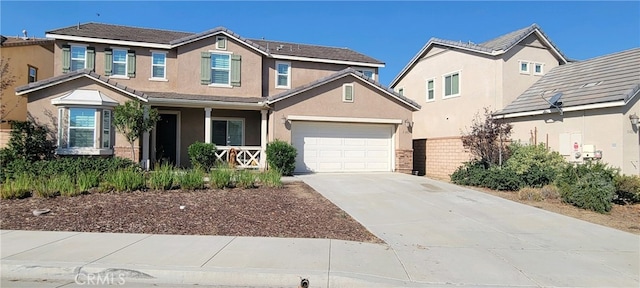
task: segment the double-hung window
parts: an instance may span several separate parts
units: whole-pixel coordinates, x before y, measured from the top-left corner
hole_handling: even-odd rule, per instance
[[[456,72],[451,74],[447,75],[444,76],[444,98],[450,97],[457,96],[460,94],[460,76],[459,72]]]
[[[244,145],[244,123],[243,119],[212,119],[212,142],[218,146],[240,146]]]
[[[156,52],[152,52],[152,78],[157,79],[166,79],[166,53]]]
[[[103,110],[102,113],[102,128],[101,126],[102,132],[102,148],[111,148],[111,116],[112,115],[111,110]]]
[[[223,54],[211,53],[211,84],[218,85],[231,85],[230,80],[230,62],[231,54]]]
[[[112,75],[117,76],[121,76],[126,77],[127,75],[127,50],[117,49],[113,49],[113,58]]]
[[[71,61],[70,70],[73,71],[84,69],[85,69],[86,65],[86,47],[84,46],[72,46],[70,47],[71,53]]]
[[[36,82],[37,80],[37,68],[34,67],[29,65],[28,68],[28,83]]]
[[[96,109],[80,108],[69,108],[68,139],[68,148],[87,148],[94,147],[96,126]]]
[[[530,66],[528,61],[519,61],[519,72],[522,74],[528,74],[530,73],[529,68],[530,70]]]
[[[291,64],[288,62],[278,62],[280,61],[276,62],[276,88],[290,88],[291,84]]]
[[[543,64],[539,63],[535,63],[534,66],[534,75],[542,75],[543,73]]]
[[[435,100],[434,87],[434,80],[432,79],[428,80],[427,79],[426,90],[426,101],[433,101]]]

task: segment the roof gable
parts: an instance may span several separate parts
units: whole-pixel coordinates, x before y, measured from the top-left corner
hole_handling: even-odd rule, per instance
[[[535,34],[544,44],[548,46],[551,50],[561,62],[568,63],[569,61],[564,55],[546,35],[536,23],[529,26],[503,35],[479,44],[471,42],[465,42],[441,39],[437,38],[431,38],[423,47],[409,62],[391,82],[390,87],[395,87],[398,83],[409,71],[428,50],[435,45],[439,45],[468,51],[493,56],[497,56],[505,53],[532,34]]]
[[[421,107],[418,103],[408,98],[401,95],[396,92],[365,76],[352,68],[348,68],[307,84],[267,98],[267,104],[271,104],[300,94],[307,91],[350,75],[353,76],[367,84],[371,87],[380,91],[393,98],[394,98],[415,111],[419,110]]]
[[[562,104],[561,108],[578,107],[587,105],[607,103],[617,103],[625,106],[640,90],[640,48],[633,49],[598,57],[580,62],[574,62],[554,68],[541,78],[502,110],[494,114],[499,115],[547,110],[552,107],[546,100],[558,93],[562,93],[561,100]]]
[[[88,69],[84,69],[71,72],[39,81],[30,83],[16,88],[16,95],[23,95],[40,90],[63,83],[77,79],[82,77],[86,77],[103,84],[139,100],[147,102],[147,97],[144,93],[120,84],[109,78],[98,74]]]

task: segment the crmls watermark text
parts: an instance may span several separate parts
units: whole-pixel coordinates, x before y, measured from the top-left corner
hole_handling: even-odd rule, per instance
[[[86,273],[82,272],[75,275],[74,280],[77,285],[124,285],[126,282],[124,273],[118,273],[104,272],[93,274],[95,273]]]

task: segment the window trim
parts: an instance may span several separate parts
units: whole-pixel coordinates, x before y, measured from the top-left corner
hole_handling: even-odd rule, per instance
[[[69,54],[70,52],[69,59],[69,72],[77,71],[78,70],[73,70],[73,60],[74,62],[73,53],[73,48],[76,47],[82,47],[84,50],[84,58],[83,60],[84,64],[82,69],[87,69],[87,53],[88,45],[82,44],[77,44],[73,43],[72,45],[70,42],[69,47]],[[80,59],[75,58],[77,62]]]
[[[168,81],[167,74],[167,51],[157,51],[151,50],[151,67],[150,76],[149,80],[154,81]],[[164,63],[163,65],[155,64],[153,62],[153,58],[154,54],[160,54],[164,55]],[[163,70],[164,77],[154,77],[153,72],[154,71],[154,67],[158,67],[161,66],[165,69]]]
[[[229,66],[227,70],[228,74],[228,81],[226,84],[214,83],[213,82],[214,80],[213,67],[214,61],[212,56],[211,62],[211,83],[207,86],[213,87],[217,87],[232,88],[231,81],[231,60],[232,62],[231,55],[234,54],[230,52],[216,51],[209,51],[209,53],[213,56],[214,54],[227,56],[228,58],[228,62]]]
[[[103,109],[101,110],[100,139],[100,148],[103,149],[111,149],[112,145],[112,137],[113,133],[112,129],[113,117],[113,111],[108,109]],[[109,115],[109,124],[105,130],[105,123],[104,121],[106,113],[107,111]],[[104,135],[106,129],[108,133],[108,143],[107,147],[104,147],[105,142]]]
[[[227,37],[223,36],[216,36],[215,44],[216,50],[227,50],[228,45],[228,41]],[[219,43],[224,43],[224,47],[220,47]],[[222,42],[220,41],[223,40]]]
[[[292,72],[291,62],[285,61],[275,61],[275,88],[280,89],[290,89],[291,85],[291,70]],[[287,82],[286,86],[280,85],[278,83],[278,76],[283,75],[285,74],[279,74],[278,70],[278,66],[281,64],[287,65]]]
[[[435,100],[435,78],[429,78],[431,79],[426,79],[425,84],[426,94],[425,96],[426,102],[434,102]],[[429,99],[429,82],[431,82],[433,83],[433,87],[431,90],[433,97],[432,99]]]
[[[442,85],[443,83],[442,92],[442,99],[446,99],[458,97],[461,95],[461,70],[457,70],[449,73],[443,74],[442,79]],[[456,94],[446,95],[446,78],[450,76],[456,75],[457,74],[458,76],[458,93]]]
[[[128,53],[129,49],[121,47],[110,47],[112,52],[112,65],[111,74],[108,78],[123,79],[130,79],[130,77],[128,77],[128,65],[129,67],[128,58]],[[125,58],[124,65],[125,63],[124,75],[118,75],[114,74],[116,69],[115,68],[115,63],[116,65],[115,58],[115,52],[118,51],[124,51],[125,53]],[[121,61],[117,63],[121,64]]]
[[[27,64],[28,68],[27,79],[27,83],[31,83],[39,81],[37,80],[38,68],[34,66]],[[33,81],[31,81],[31,71],[33,70],[35,74],[33,78]]]
[[[342,102],[349,103],[353,103],[355,99],[355,87],[353,83],[346,83],[342,85]],[[346,87],[351,87],[352,94],[351,96],[351,100],[347,99],[346,98]]]
[[[214,143],[213,139],[214,135],[213,130],[213,121],[227,121],[227,135],[224,135],[228,137],[228,121],[230,120],[234,121],[238,121],[238,120],[242,122],[242,140],[241,145],[231,146],[233,145],[224,145],[222,146],[229,147],[236,147],[245,146],[246,130],[246,123],[245,118],[237,117],[211,117],[211,130],[212,128],[210,143]]]
[[[519,60],[518,63],[518,70],[520,74],[531,74],[531,61]],[[527,67],[526,71],[522,70],[522,64],[526,64],[527,66]]]
[[[544,73],[544,63],[539,63],[535,62],[537,63],[533,63],[533,75],[543,75]],[[539,65],[540,67],[540,72],[536,72],[536,66]]]
[[[57,141],[58,147],[56,150],[56,154],[61,155],[114,155],[113,142],[114,144],[113,138],[114,133],[113,126],[113,107],[96,106],[58,105],[58,114]],[[90,109],[94,110],[94,118],[99,114],[100,120],[96,119],[94,121],[94,126],[93,147],[70,147],[70,132],[71,128],[70,123],[71,119],[70,115],[71,109]],[[109,128],[110,132],[109,140],[110,148],[103,148],[102,129],[103,131],[103,114],[106,110],[110,111],[111,116]],[[66,131],[66,139],[62,139],[65,135],[62,131]],[[96,143],[98,143],[99,148],[96,148]],[[65,115],[67,119],[64,119]]]

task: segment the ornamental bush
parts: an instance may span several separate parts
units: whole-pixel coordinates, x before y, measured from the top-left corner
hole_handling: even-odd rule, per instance
[[[509,146],[511,155],[504,165],[522,178],[526,186],[535,187],[539,188],[553,182],[558,172],[563,166],[565,162],[564,158],[557,152],[547,150],[543,144],[535,145],[523,145],[518,143],[514,143]]]
[[[293,175],[295,168],[295,159],[297,155],[296,149],[290,144],[284,141],[279,140],[274,141],[269,143],[268,142],[266,151],[267,157],[267,161],[271,169],[275,169],[283,175]]]
[[[588,162],[584,164],[573,165],[569,164],[565,165],[558,175],[556,180],[556,184],[560,191],[561,198],[565,202],[580,208],[591,210],[601,213],[605,213],[610,211],[612,207],[612,203],[616,189],[614,185],[614,179],[618,174],[618,170],[610,168],[605,164],[597,162],[597,163]]]
[[[195,142],[188,147],[188,152],[190,160],[194,168],[203,170],[208,173],[216,164],[216,148],[215,144],[211,143]]]
[[[614,180],[616,190],[614,198],[614,202],[621,205],[630,204],[640,203],[640,178],[636,175],[618,175]]]

